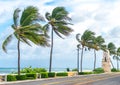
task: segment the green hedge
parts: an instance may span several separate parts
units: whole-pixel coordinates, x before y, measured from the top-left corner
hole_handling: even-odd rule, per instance
[[[115,68],[112,68],[111,71],[114,72],[118,72],[120,71]]]
[[[27,73],[26,75],[27,79],[36,79],[37,77],[38,76],[34,73]]]
[[[55,77],[55,72],[49,72],[48,75],[48,77]]]
[[[68,76],[68,73],[66,72],[59,72],[61,73],[56,73],[56,76]]]
[[[97,74],[101,73],[105,73],[104,72],[103,68],[97,68],[94,70],[92,71]]]
[[[27,80],[26,75],[16,75],[16,79],[19,80],[26,80],[26,78]]]
[[[48,78],[48,73],[46,72],[41,72],[40,75],[41,73],[41,78]]]
[[[7,75],[7,81],[16,81],[17,79],[16,80],[16,75]]]
[[[93,74],[93,72],[79,72],[79,75],[84,75]]]

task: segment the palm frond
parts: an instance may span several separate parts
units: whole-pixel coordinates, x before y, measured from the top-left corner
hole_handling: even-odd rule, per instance
[[[51,19],[50,13],[46,12],[45,15],[46,18],[49,22]]]
[[[80,34],[78,34],[80,33],[76,34],[76,39],[79,43],[80,41]]]
[[[33,24],[25,26],[19,28],[19,30],[24,32],[28,31],[41,32],[42,32],[42,26],[38,23],[34,23],[36,24]]]
[[[8,44],[12,39],[12,34],[8,36],[5,40],[2,45],[2,49],[7,53],[7,49],[6,48]]]
[[[46,43],[49,41],[48,40],[44,35],[45,34],[37,34],[33,32],[25,32],[24,35],[25,38],[30,40],[32,42],[37,45],[44,46],[48,46],[50,44]]]
[[[19,16],[20,9],[18,7],[14,12],[13,17],[14,25],[15,27],[13,28],[17,28],[18,24]]]
[[[56,26],[59,26],[57,27],[57,31],[66,36],[69,36],[72,31],[73,31],[70,27],[63,25],[60,24]]]
[[[107,46],[103,44],[104,45],[101,45],[100,49],[104,51],[107,51]]]
[[[81,40],[87,41],[95,39],[94,38],[95,33],[89,30],[86,30],[81,37]]]
[[[21,41],[25,43],[30,46],[32,46],[29,41],[25,38],[21,37],[20,40]]]
[[[54,32],[61,38],[64,39],[57,30],[57,29],[54,28]]]
[[[120,47],[118,47],[117,52],[120,53]]]
[[[37,8],[32,6],[28,6],[22,13],[21,20],[20,21],[20,25],[23,26],[30,25],[30,24],[35,22],[38,21],[44,21],[44,19],[39,13],[38,9]]]
[[[74,24],[64,21],[56,21],[53,23],[57,24],[68,25],[72,25]]]
[[[68,13],[64,7],[57,7],[53,9],[52,14],[52,18],[55,18],[57,20],[70,20],[72,19],[68,17]]]
[[[18,34],[15,30],[14,35],[18,40],[20,39]]]
[[[91,44],[91,48],[97,50],[102,50],[103,44],[105,43],[104,38],[101,37],[103,36],[96,36],[98,37],[93,36],[93,40],[92,38],[91,42],[92,40]]]
[[[95,39],[97,44],[100,45],[104,43],[105,43],[104,37],[103,39],[102,36],[97,36],[99,37],[95,37],[97,38]]]
[[[14,30],[18,29],[17,28],[14,24],[10,26],[14,29],[12,30]]]
[[[81,45],[79,43],[77,46],[78,49],[81,49]]]
[[[45,24],[43,27],[43,30],[47,32],[49,31],[49,24]]]
[[[38,38],[37,37],[38,35],[33,32],[24,32],[24,33],[23,37],[28,39],[35,44],[38,45]]]
[[[47,24],[42,27],[44,28],[42,28],[44,33],[47,38],[49,38],[48,32],[49,30],[49,24]]]
[[[108,50],[109,50],[111,55],[114,54],[115,54],[116,47],[111,41],[108,45]]]
[[[39,40],[39,44],[40,46],[44,46],[45,48],[45,46],[49,47],[50,45],[48,42],[50,41],[45,37],[47,36],[41,35],[38,36]]]

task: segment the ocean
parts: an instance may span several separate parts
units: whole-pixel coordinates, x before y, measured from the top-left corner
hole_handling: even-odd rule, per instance
[[[0,68],[0,74],[8,74],[13,72],[17,72],[17,68]]]
[[[17,68],[0,68],[0,74],[7,74],[15,72],[17,72]],[[65,72],[66,70],[66,68],[52,68],[52,71],[55,72]],[[92,69],[86,68],[82,69],[85,70],[90,70]],[[74,68],[70,68],[70,70],[72,69]],[[48,68],[44,68],[47,69],[48,71]]]

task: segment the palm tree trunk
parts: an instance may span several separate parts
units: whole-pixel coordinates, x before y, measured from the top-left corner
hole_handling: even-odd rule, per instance
[[[110,57],[110,61],[113,68],[114,68],[114,66]]]
[[[96,51],[94,49],[94,69],[92,70],[95,70],[96,66]]]
[[[51,44],[50,57],[50,61],[49,68],[49,72],[51,72],[52,64],[52,60],[53,48],[53,30],[52,28],[51,35]]]
[[[77,69],[79,75],[79,48],[76,50],[78,51],[77,54]]]
[[[18,52],[18,75],[20,75],[20,40],[18,40],[18,46],[17,44]]]
[[[82,72],[82,67],[83,55],[83,51],[84,47],[82,47],[81,56],[81,65],[80,72]]]
[[[117,60],[117,70],[119,70],[119,66],[118,59]]]

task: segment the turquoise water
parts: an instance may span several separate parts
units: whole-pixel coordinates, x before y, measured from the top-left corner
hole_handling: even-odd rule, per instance
[[[17,68],[0,68],[0,74],[5,73],[6,74],[14,72],[17,72]]]
[[[0,68],[0,74],[8,74],[13,72],[17,72],[17,68]],[[61,72],[66,71],[66,68],[52,68],[52,71],[55,72]],[[85,68],[82,70],[90,70],[92,69]],[[73,68],[70,68],[71,71]],[[44,68],[47,69],[48,71],[48,68]]]

